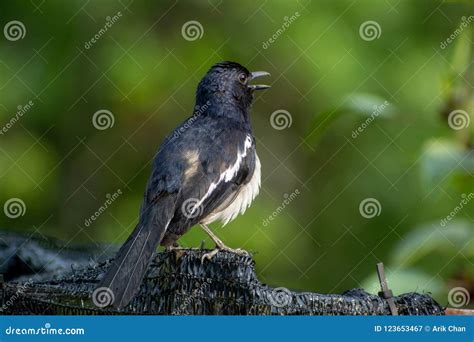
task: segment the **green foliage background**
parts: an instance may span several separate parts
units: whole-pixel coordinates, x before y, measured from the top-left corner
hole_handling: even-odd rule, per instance
[[[459,285],[474,293],[474,203],[466,204],[445,227],[440,223],[474,188],[473,176],[472,126],[456,131],[447,124],[448,113],[459,108],[473,115],[473,21],[443,49],[442,45],[474,11],[472,1],[219,1],[35,1],[1,2],[0,9],[1,26],[12,20],[20,20],[26,27],[26,37],[14,42],[0,36],[0,127],[10,121],[19,106],[33,100],[34,106],[0,138],[0,204],[15,196],[26,203],[26,214],[14,220],[0,214],[0,227],[58,237],[69,243],[122,242],[133,229],[154,153],[166,134],[192,113],[196,84],[212,64],[222,60],[238,61],[252,70],[270,71],[272,88],[256,96],[252,119],[263,169],[263,185],[260,196],[246,213],[224,228],[213,228],[228,245],[254,251],[260,279],[272,285],[319,292],[338,292],[361,286],[372,292],[378,291],[374,264],[384,261],[390,285],[396,293],[409,291],[432,292],[441,304],[447,304],[447,291]],[[101,109],[111,110],[115,119],[114,127],[101,131],[92,126],[92,114]],[[285,130],[274,130],[270,123],[270,114],[281,108],[291,113],[292,125]],[[381,204],[381,214],[371,219],[360,216],[359,203],[366,198],[376,198]],[[201,38],[191,42],[182,38],[182,25],[192,19],[200,22],[204,30]],[[118,188],[124,193],[88,228],[83,224]],[[360,38],[359,27],[371,19],[381,26],[380,38],[370,41]],[[105,25],[107,18],[121,11],[122,17],[87,50],[84,45]],[[391,104],[354,139],[352,134],[384,100]],[[262,222],[297,188],[301,194],[267,225]],[[206,237],[197,227],[179,241],[185,246],[198,246]],[[299,16],[266,49],[263,45],[298,11]]]

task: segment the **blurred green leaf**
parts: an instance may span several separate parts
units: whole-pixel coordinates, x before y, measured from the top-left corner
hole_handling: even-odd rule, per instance
[[[311,126],[310,131],[307,137],[308,141],[314,144],[332,123],[341,117],[350,115],[355,116],[359,116],[371,121],[377,119],[378,117],[385,118],[393,116],[395,110],[394,105],[389,102],[385,99],[376,95],[361,93],[357,93],[347,97],[342,106],[339,107],[330,111],[323,112],[316,116]]]
[[[395,110],[393,105],[385,99],[376,95],[360,93],[349,96],[344,103],[343,110],[352,113],[370,117],[374,114],[378,117],[390,117],[394,115]]]
[[[474,154],[464,150],[462,146],[446,139],[437,139],[428,141],[423,148],[421,160],[421,175],[423,180],[423,184],[426,190],[430,190],[434,187],[438,186],[441,182],[446,181],[449,177],[459,173],[466,174],[474,171]]]
[[[465,71],[467,66],[470,64],[471,60],[470,55],[471,57],[471,40],[472,34],[471,30],[467,29],[468,30],[463,30],[461,34],[456,39],[454,52],[452,60],[451,67],[454,69],[452,73],[456,76]]]
[[[413,265],[422,259],[428,257],[432,258],[436,254],[441,254],[451,256],[457,256],[462,257],[459,252],[462,252],[463,256],[470,257],[474,257],[474,230],[470,222],[462,220],[455,220],[447,223],[446,226],[441,226],[440,222],[435,222],[431,224],[422,225],[414,230],[408,233],[400,243],[394,249],[392,260],[394,265]]]

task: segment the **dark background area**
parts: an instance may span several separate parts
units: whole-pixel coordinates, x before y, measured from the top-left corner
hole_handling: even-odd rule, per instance
[[[0,134],[0,202],[3,206],[11,199],[19,199],[25,204],[19,217],[0,211],[0,228],[57,237],[68,243],[123,242],[136,224],[139,207],[154,154],[166,135],[192,113],[196,85],[212,64],[224,60],[238,61],[249,69],[270,71],[272,89],[258,94],[253,107],[252,120],[262,167],[262,190],[249,211],[225,227],[212,226],[227,245],[254,251],[259,278],[270,285],[326,293],[361,287],[376,293],[375,263],[384,261],[390,286],[396,294],[409,291],[431,292],[441,304],[448,304],[451,290],[462,287],[466,305],[474,288],[474,228],[472,124],[454,130],[448,119],[453,111],[467,121],[474,112],[473,78],[473,50],[474,7],[470,1],[262,1],[33,1],[1,2],[0,9],[1,28],[15,19],[24,25],[24,38],[9,41],[5,32],[0,37],[0,127],[9,127]],[[183,246],[198,246],[203,239],[210,248],[210,241],[197,226],[179,241]],[[101,131],[94,126],[94,114],[100,110],[109,110],[114,125]],[[284,118],[291,120],[291,126],[277,130],[271,113],[285,109]],[[197,21],[198,39],[188,40],[181,30],[188,21]],[[366,198],[375,204],[376,216],[359,209]],[[85,222],[111,198],[115,198],[91,225]],[[375,21],[375,38],[360,28]],[[22,116],[16,112],[30,102],[34,103]],[[451,214],[452,219],[444,224],[442,220]],[[365,126],[355,137],[353,131]],[[108,21],[113,23],[101,34]]]

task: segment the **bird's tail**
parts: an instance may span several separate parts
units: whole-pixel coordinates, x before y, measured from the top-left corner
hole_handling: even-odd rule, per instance
[[[137,225],[135,229],[119,250],[116,257],[104,277],[100,282],[97,289],[106,290],[110,296],[108,305],[109,304],[118,309],[120,309],[127,305],[138,291],[153,253],[162,239],[170,220],[170,215],[166,215],[166,210],[162,210],[169,206],[161,202],[159,206],[155,205],[141,222]]]

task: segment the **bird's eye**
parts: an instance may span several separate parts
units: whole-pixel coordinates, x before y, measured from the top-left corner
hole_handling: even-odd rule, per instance
[[[239,81],[243,84],[245,84],[247,80],[247,75],[243,74],[245,73],[240,73],[238,76]]]

